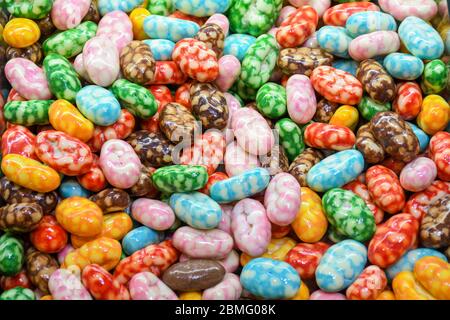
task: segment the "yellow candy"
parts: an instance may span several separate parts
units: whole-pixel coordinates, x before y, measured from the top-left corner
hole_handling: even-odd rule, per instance
[[[392,285],[396,300],[435,300],[433,296],[429,293],[426,290],[415,278],[413,273],[409,271],[401,271],[393,280]]]
[[[3,40],[3,27],[4,26],[0,25],[0,42],[4,41]]]
[[[81,197],[70,197],[60,202],[56,209],[56,218],[63,228],[69,232],[78,236],[85,237],[90,237],[99,235],[102,231],[103,217],[102,211],[98,205],[88,199]]]
[[[9,180],[19,185],[32,190],[45,193],[56,189],[60,186],[61,179],[60,175],[53,169],[37,161],[18,154],[8,154],[2,159],[1,166],[2,171]]]
[[[116,240],[108,238],[102,237],[85,244],[80,248],[67,254],[62,267],[67,268],[73,265],[78,266],[82,271],[88,264],[97,264],[109,271],[113,269],[120,261],[122,250],[120,243]]]
[[[291,300],[309,300],[310,294],[309,289],[305,283],[303,282],[302,281],[299,289],[295,296],[290,299]]]
[[[270,258],[276,260],[284,261],[287,254],[296,244],[294,240],[288,237],[277,239],[273,239],[271,240],[265,253],[261,257]],[[243,252],[240,257],[240,262],[243,267],[251,260],[255,258]]]
[[[376,300],[396,300],[395,296],[393,292],[389,290],[385,290],[378,296]]]
[[[132,23],[133,29],[134,39],[138,40],[142,40],[147,39],[149,38],[145,32],[143,26],[145,18],[149,16],[151,14],[150,13],[147,9],[143,8],[135,8],[130,14],[130,19]]]
[[[327,230],[328,222],[323,210],[321,199],[314,191],[306,187],[301,187],[301,197],[302,201],[301,206],[295,219],[291,224],[297,236],[303,241],[309,243],[314,243],[319,241],[323,237]]]
[[[448,103],[441,96],[437,95],[430,95],[425,97],[422,103],[422,107],[420,112],[417,118],[417,123],[421,129],[430,135],[434,135],[436,133],[445,129],[449,122],[450,116],[450,107]]]
[[[195,292],[184,292],[179,295],[179,300],[202,300],[202,293],[197,291],[193,291]]]
[[[124,213],[112,213],[104,216],[102,230],[100,235],[92,237],[82,237],[74,235],[71,236],[71,243],[74,248],[78,248],[86,243],[94,240],[100,237],[105,237],[113,239],[120,241],[128,232],[132,230],[133,224],[132,220],[128,214]]]
[[[351,130],[355,130],[357,123],[358,125],[359,118],[359,114],[358,110],[354,107],[348,105],[344,105],[340,107],[339,107],[333,115],[328,124],[343,126],[350,128]]]
[[[3,33],[3,38],[6,43],[10,46],[16,48],[23,48],[28,47],[32,45],[38,41],[41,35],[39,27],[33,20],[22,18],[14,18],[9,21],[4,28]]]
[[[46,295],[44,296],[43,296],[39,299],[42,300],[53,300],[53,299],[52,295]]]
[[[49,111],[49,119],[50,123],[56,130],[64,132],[73,137],[77,138],[83,142],[87,142],[93,135],[94,131],[94,127],[93,123],[84,117],[78,110],[78,109],[69,102],[65,100],[61,99],[56,101],[50,106]]]
[[[430,256],[419,259],[414,266],[414,275],[419,282],[437,299],[442,300],[450,300],[450,264],[439,258],[433,256]]]

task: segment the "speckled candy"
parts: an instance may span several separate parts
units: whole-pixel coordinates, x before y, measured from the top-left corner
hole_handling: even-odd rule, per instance
[[[303,75],[294,75],[289,78],[286,84],[287,101],[287,105],[288,113],[291,119],[298,124],[305,124],[309,122],[314,116],[316,112],[317,107],[317,103],[315,93],[311,81],[307,76]]]
[[[194,36],[199,30],[199,26],[195,23],[191,21],[184,20],[156,15],[152,14],[144,20],[144,30],[149,37],[155,39],[166,39],[175,42],[177,42],[185,38],[190,38]]]
[[[119,79],[112,84],[111,91],[116,97],[123,105],[126,108],[135,116],[142,119],[147,119],[153,116],[157,111],[158,106],[156,100],[149,90],[141,86],[127,80],[123,79]]]
[[[111,92],[101,87],[91,85],[93,86],[87,86],[80,90],[77,95],[76,98],[77,107],[83,115],[94,123],[101,126],[106,126],[114,124],[120,118],[120,104]]]
[[[48,111],[51,105],[55,101],[51,100],[30,100],[28,101],[11,101],[6,104],[3,111],[5,119],[9,122],[26,126],[40,125],[44,125],[49,124],[49,120]]]
[[[186,165],[174,165],[161,168],[155,171],[152,176],[152,180],[154,184],[159,190],[167,193],[188,192],[198,190],[204,187],[207,182],[208,176],[206,168],[202,166]]]
[[[409,54],[401,53],[391,53],[385,57],[383,64],[386,69],[392,77],[402,80],[414,80],[421,76],[424,69],[424,65],[421,59]]]
[[[338,57],[345,58],[349,58],[348,48],[352,39],[348,32],[344,27],[328,26],[324,26],[317,31],[317,40],[320,47],[326,51]]]
[[[258,110],[265,116],[274,119],[278,118],[282,116],[286,113],[286,106],[287,102],[286,91],[284,87],[280,85],[275,83],[270,82],[265,84],[258,90],[256,98],[256,102]]]

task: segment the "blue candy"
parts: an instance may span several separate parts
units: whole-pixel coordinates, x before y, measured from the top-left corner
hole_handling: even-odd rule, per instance
[[[418,139],[420,147],[420,151],[423,152],[425,151],[429,143],[430,139],[428,135],[422,130],[417,126],[409,122],[406,122],[411,128]]]
[[[156,61],[167,61],[172,60],[172,53],[175,46],[175,43],[169,40],[161,39],[156,39],[152,40],[144,40],[143,42],[149,46],[152,52],[153,56]]]
[[[346,22],[345,26],[350,36],[354,38],[361,35],[366,34],[377,31],[397,31],[397,25],[394,18],[390,15],[382,12],[370,11],[366,12],[359,12],[351,15]]]
[[[186,38],[190,38],[194,37],[199,30],[199,26],[194,22],[175,18],[171,18],[163,16],[155,15],[151,15],[146,17],[144,21],[144,30],[147,35],[151,38],[156,39],[165,39],[170,40],[173,42],[177,42],[182,39]]]
[[[324,192],[333,188],[338,188],[355,179],[364,171],[364,159],[361,153],[356,150],[345,150],[336,153],[326,158],[313,166],[307,175],[307,183],[309,187],[318,192]]]
[[[356,75],[357,69],[359,64],[356,61],[348,59],[336,59],[332,64],[333,67],[347,72],[351,74],[356,77]]]
[[[343,58],[349,58],[348,48],[352,39],[344,27],[328,26],[324,26],[317,31],[317,40],[321,48],[330,53],[336,56]]]
[[[249,261],[244,267],[240,276],[240,280],[243,287],[253,295],[267,299],[284,299],[293,297],[299,290],[301,282],[298,272],[289,264],[285,262],[267,258],[257,258]]]
[[[403,20],[399,27],[398,32],[400,38],[409,52],[420,59],[429,60],[440,58],[444,51],[444,44],[442,39],[437,31],[423,20],[414,16],[410,16]]]
[[[89,197],[91,193],[86,189],[81,186],[76,179],[72,178],[66,178],[61,184],[58,190],[61,197],[63,198],[67,198],[75,196],[81,197],[85,197],[85,198]]]
[[[129,12],[140,5],[145,1],[143,0],[99,0],[98,3],[98,8],[102,16],[110,12],[118,10],[120,11]]]
[[[354,240],[343,240],[329,248],[322,257],[315,273],[317,285],[324,291],[329,292],[338,292],[350,286],[362,272],[367,262],[367,251],[364,245]]]
[[[214,0],[175,0],[174,3],[176,9],[186,14],[192,15],[198,17],[208,17],[216,13],[223,13],[227,10],[230,5],[232,1],[230,0],[218,0],[220,1]]]
[[[241,63],[245,56],[247,51],[252,44],[256,41],[256,38],[250,35],[244,34],[232,34],[225,38],[224,44],[223,55],[231,55],[235,56]]]
[[[201,229],[211,229],[217,227],[221,220],[222,216],[222,211],[220,206],[212,199],[203,193],[197,192],[192,192],[188,193],[175,193],[170,196],[169,204],[174,211],[177,217],[182,221],[194,228]]]
[[[420,259],[427,256],[432,256],[437,257],[447,262],[446,256],[440,252],[436,250],[427,248],[420,248],[418,249],[410,250],[400,258],[397,262],[386,269],[386,274],[389,280],[394,279],[397,274],[403,271],[413,271],[415,263]]]
[[[384,66],[391,76],[398,79],[405,80],[413,80],[419,78],[422,74],[424,69],[424,65],[421,59],[409,54],[399,53],[392,53],[385,57],[384,62]]]
[[[97,125],[106,126],[113,124],[119,119],[121,110],[120,104],[111,92],[99,86],[91,85],[83,88],[76,94],[76,103],[79,110],[84,116]]]
[[[145,226],[141,226],[128,232],[126,236],[122,240],[122,246],[124,251],[128,256],[139,250],[144,248],[149,245],[161,242],[163,239],[163,233],[158,232]]]
[[[270,175],[269,171],[263,168],[254,168],[256,169],[249,170],[239,175],[231,177],[231,178],[214,183],[210,189],[210,197],[219,203],[227,203],[246,198],[256,194],[264,190],[270,182]]]

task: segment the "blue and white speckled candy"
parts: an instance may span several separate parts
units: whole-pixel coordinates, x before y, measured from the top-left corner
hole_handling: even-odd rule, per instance
[[[130,255],[139,250],[144,248],[149,245],[161,242],[164,237],[163,233],[154,230],[145,226],[141,226],[134,229],[127,233],[125,237],[122,240],[122,247],[126,255]]]
[[[106,126],[113,124],[120,118],[121,105],[111,92],[102,87],[94,85],[83,87],[76,95],[76,103],[79,110],[84,116],[97,125]]]
[[[400,38],[410,53],[419,58],[429,60],[440,58],[444,51],[444,44],[442,39],[437,31],[423,20],[417,17],[410,16],[403,20],[399,27],[398,32]]]
[[[171,18],[163,16],[155,15],[151,15],[146,17],[144,21],[144,30],[147,35],[151,38],[156,39],[165,39],[170,40],[173,42],[177,42],[182,39],[187,38],[193,38],[198,31],[200,27],[195,22],[175,18]]]
[[[315,273],[317,285],[324,291],[329,292],[338,292],[350,286],[362,272],[367,261],[367,250],[365,246],[359,242],[354,240],[343,240],[329,248],[322,257]]]
[[[86,198],[90,196],[90,191],[84,188],[80,185],[76,179],[72,178],[67,178],[62,182],[58,190],[59,194],[63,199],[75,196],[82,197]]]
[[[417,126],[410,122],[407,122],[406,120],[406,122],[411,128],[418,139],[421,153],[422,152],[424,152],[428,146],[430,139],[430,137],[422,130]]]
[[[130,12],[135,8],[141,5],[144,1],[145,0],[98,0],[98,8],[101,15],[103,16],[110,12],[118,10],[121,11],[126,12]]]
[[[440,252],[436,250],[427,248],[417,248],[419,249],[410,250],[405,254],[393,265],[386,269],[386,274],[389,280],[394,279],[397,274],[403,271],[413,271],[415,263],[420,259],[427,256],[432,256],[437,257],[447,262],[446,256]]]
[[[208,17],[216,13],[224,13],[229,7],[231,3],[231,0],[175,0],[174,3],[176,9],[186,14],[192,15],[198,17]]]
[[[345,26],[350,36],[354,38],[361,35],[377,31],[397,31],[397,24],[394,18],[390,15],[382,12],[370,11],[360,12],[351,15],[346,22]]]
[[[289,264],[285,262],[267,258],[258,258],[250,260],[244,267],[240,276],[240,280],[243,287],[253,295],[267,299],[285,299],[293,297],[298,291],[301,284],[301,280],[297,271]]]
[[[231,55],[235,56],[238,60],[242,62],[248,49],[257,39],[253,36],[245,34],[232,34],[225,38],[224,44],[223,55]]]
[[[349,58],[348,48],[352,39],[344,27],[328,26],[324,26],[316,32],[318,42],[320,47],[326,51],[336,56],[343,58]]]
[[[361,174],[364,169],[364,159],[361,153],[356,150],[346,150],[335,153],[324,159],[311,168],[307,175],[307,183],[309,187],[318,192],[324,192],[333,188],[338,188],[351,181],[357,178],[359,174]]]
[[[336,59],[332,64],[333,67],[347,72],[351,74],[356,77],[356,74],[359,63],[355,61],[350,59]]]
[[[150,40],[144,40],[143,42],[149,46],[152,52],[153,56],[156,61],[168,61],[172,60],[172,53],[175,46],[175,43],[169,40],[163,39],[154,39]]]
[[[269,171],[263,168],[255,168],[238,175],[237,175],[225,180],[219,181],[213,184],[210,189],[210,197],[219,203],[227,203],[253,196],[254,195],[264,190],[268,185],[270,181],[270,175]]]
[[[218,226],[222,217],[222,210],[218,203],[203,193],[197,192],[191,192],[189,193],[175,193],[171,195],[169,202],[170,207],[173,209],[177,217],[182,221],[194,228],[201,229],[212,229]]]
[[[384,66],[391,76],[398,79],[405,80],[414,80],[418,78],[422,75],[424,69],[424,65],[421,59],[409,54],[399,53],[392,53],[385,57],[384,62]]]

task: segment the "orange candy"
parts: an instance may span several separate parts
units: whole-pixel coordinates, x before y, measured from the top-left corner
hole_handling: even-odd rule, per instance
[[[16,48],[25,48],[31,46],[39,40],[41,34],[39,26],[32,20],[24,18],[13,18],[6,24],[3,30],[3,40],[10,46]]]
[[[414,274],[415,278],[419,281],[421,285],[437,299],[442,300],[450,300],[450,264],[439,258],[431,256],[421,258],[417,261],[414,267]]]

